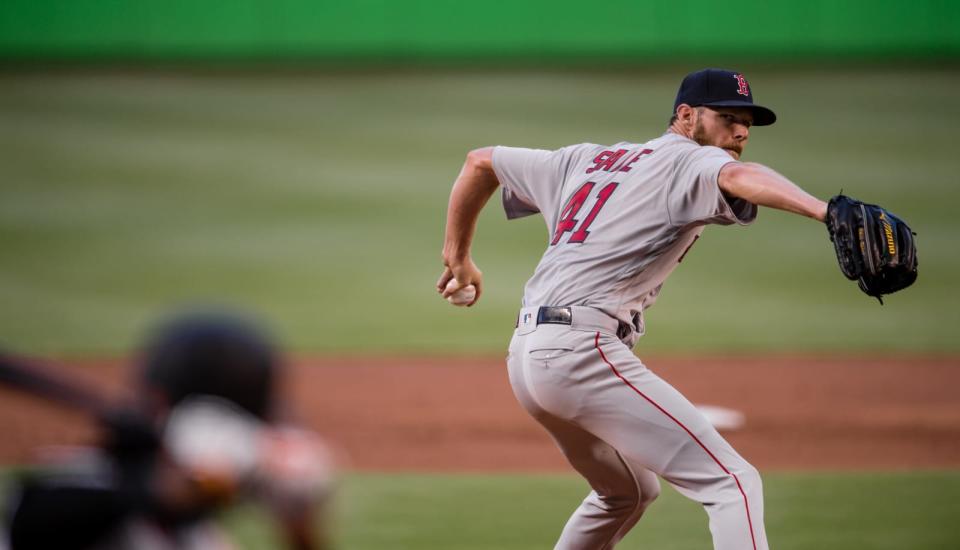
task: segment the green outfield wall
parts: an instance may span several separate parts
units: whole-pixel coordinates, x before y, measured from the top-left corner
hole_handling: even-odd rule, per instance
[[[0,3],[0,57],[7,59],[349,59],[398,59],[431,60],[530,58],[572,58],[647,61],[701,55],[748,55],[753,58],[852,57],[954,57],[960,54],[960,0],[813,0],[784,2],[747,0],[731,3],[703,0],[586,2],[582,0],[489,0],[482,2],[440,0],[5,0]]]

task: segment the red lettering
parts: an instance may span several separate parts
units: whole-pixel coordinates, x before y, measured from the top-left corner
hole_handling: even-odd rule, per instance
[[[637,153],[628,160],[626,156],[630,151],[626,149],[620,149],[616,151],[604,151],[597,155],[593,160],[593,166],[586,169],[586,173],[592,173],[598,170],[610,172],[629,172],[633,163],[635,163],[642,156],[655,152],[651,149],[643,149]]]
[[[733,76],[738,81],[738,87],[737,94],[745,96],[749,96],[750,92],[748,83],[745,78],[742,74],[737,74]]]
[[[654,151],[651,149],[644,149],[638,153],[632,158],[621,165],[618,171],[623,172],[629,172],[631,169],[631,165],[637,161],[641,156],[649,154]]]
[[[625,149],[620,149],[616,151],[605,151],[596,156],[593,160],[594,166],[587,169],[585,173],[591,173],[599,170],[610,171],[616,162],[629,151]]]
[[[620,183],[613,182],[602,188],[599,193],[597,201],[590,212],[584,220],[579,229],[572,234],[568,242],[571,243],[583,243],[589,234],[588,228],[593,222],[602,208]]]
[[[556,245],[560,240],[564,233],[571,231],[575,228],[578,222],[574,217],[581,208],[595,185],[595,182],[587,182],[577,190],[564,206],[557,224],[551,245]]]
[[[566,232],[574,230],[578,222],[574,217],[582,207],[596,184],[595,182],[586,182],[572,196],[562,210],[560,218],[557,224],[551,245],[557,245]],[[601,188],[596,202],[589,213],[567,242],[572,243],[583,243],[590,233],[588,229],[619,184],[618,182],[612,182]]]

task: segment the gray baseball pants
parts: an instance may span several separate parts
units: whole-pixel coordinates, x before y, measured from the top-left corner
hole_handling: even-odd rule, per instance
[[[571,324],[537,324],[537,307],[522,309],[507,359],[511,387],[522,406],[547,429],[572,466],[587,480],[592,489],[568,521],[555,548],[564,550],[609,549],[625,536],[660,492],[658,474],[685,496],[704,505],[715,550],[768,550],[763,523],[763,501],[760,474],[728,444],[706,419],[683,395],[650,371],[616,335],[618,321],[591,307],[573,307]]]

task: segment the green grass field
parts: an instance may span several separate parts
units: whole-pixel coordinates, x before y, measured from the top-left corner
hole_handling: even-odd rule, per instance
[[[643,140],[663,132],[682,68],[615,72],[352,72],[280,73],[124,72],[3,73],[0,79],[0,343],[21,352],[64,355],[128,353],[150,322],[179,304],[225,303],[260,312],[289,346],[301,352],[500,353],[507,341],[523,286],[545,245],[546,230],[539,217],[506,223],[496,198],[482,218],[474,256],[486,275],[487,292],[477,308],[456,311],[434,295],[448,190],[468,149],[491,143],[551,148],[582,141]],[[747,70],[758,99],[779,112],[779,124],[754,130],[745,158],[770,164],[823,198],[840,191],[887,206],[910,222],[919,234],[920,281],[881,307],[840,276],[823,226],[769,210],[750,228],[710,228],[666,286],[659,303],[650,311],[643,349],[658,351],[852,351],[877,350],[957,352],[960,303],[955,287],[960,268],[954,240],[960,230],[953,208],[960,196],[953,139],[960,112],[955,96],[960,74],[948,69]]]
[[[570,512],[587,493],[587,485],[577,477],[562,475],[494,475],[355,474],[344,478],[335,522],[338,544],[347,549],[525,550],[552,547]],[[960,473],[929,472],[925,473],[875,474],[782,473],[765,475],[766,525],[771,547],[786,550],[868,550],[954,550],[960,545],[960,528],[956,521],[956,500],[960,493]],[[629,549],[687,550],[711,548],[706,516],[701,507],[666,487],[662,495],[618,548]],[[258,511],[245,508],[224,519],[247,549],[265,548],[275,544],[276,534]]]

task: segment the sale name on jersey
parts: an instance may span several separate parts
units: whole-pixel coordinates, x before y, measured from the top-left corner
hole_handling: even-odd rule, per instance
[[[587,168],[585,173],[589,174],[600,170],[608,172],[629,172],[633,164],[643,156],[653,153],[653,149],[645,149],[638,151],[632,151],[628,149],[619,149],[615,151],[608,150],[600,153],[593,160],[593,166]]]

